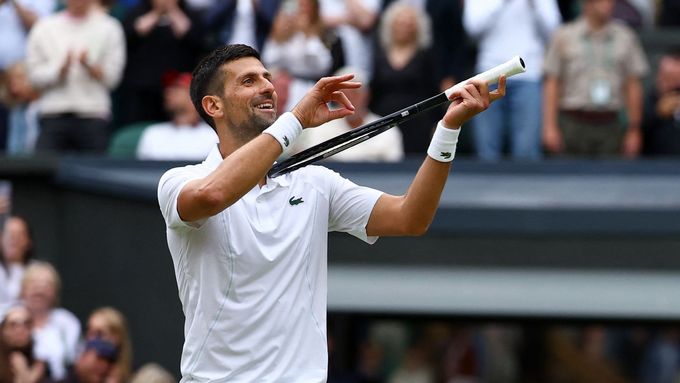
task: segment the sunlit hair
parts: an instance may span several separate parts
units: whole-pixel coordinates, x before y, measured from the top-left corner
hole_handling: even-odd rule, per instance
[[[51,263],[44,261],[32,261],[27,267],[24,273],[21,283],[21,296],[23,297],[28,284],[42,276],[44,272],[47,272],[50,276],[54,285],[55,291],[55,300],[52,304],[53,308],[59,304],[59,299],[62,285],[60,275]]]
[[[102,319],[107,329],[115,339],[112,339],[115,343],[119,350],[118,357],[115,365],[121,382],[125,382],[129,381],[131,375],[132,353],[132,347],[126,318],[120,311],[112,307],[102,307],[92,312],[89,318],[98,317]]]
[[[385,49],[389,49],[392,45],[392,41],[391,26],[395,19],[397,14],[403,10],[410,10],[415,13],[417,21],[417,39],[418,47],[422,48],[426,48],[430,46],[432,42],[431,20],[427,14],[426,14],[420,9],[402,1],[396,1],[387,7],[383,14],[380,24],[379,31],[379,35],[381,46]]]

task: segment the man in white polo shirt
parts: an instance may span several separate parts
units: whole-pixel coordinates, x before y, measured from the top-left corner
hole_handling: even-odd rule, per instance
[[[381,235],[418,235],[424,233],[432,220],[454,156],[459,126],[505,93],[504,78],[497,91],[489,93],[486,83],[476,82],[451,95],[453,102],[438,126],[424,162],[405,196],[394,196],[357,185],[324,167],[309,166],[275,178],[266,175],[274,162],[303,130],[353,113],[354,108],[341,90],[360,87],[347,75],[321,79],[292,111],[276,118],[277,95],[271,82],[271,75],[263,66],[256,51],[246,45],[229,45],[213,51],[194,70],[191,88],[192,99],[201,116],[217,131],[219,142],[203,163],[169,170],[159,181],[158,196],[161,210],[166,222],[168,243],[174,264],[179,293],[185,316],[185,341],[181,362],[182,382],[326,382],[328,360],[326,336],[327,232],[344,231],[372,244]],[[326,104],[332,100],[341,106],[330,111]]]

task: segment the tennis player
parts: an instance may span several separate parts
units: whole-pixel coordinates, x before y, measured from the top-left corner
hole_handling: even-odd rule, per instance
[[[350,75],[322,78],[291,111],[276,118],[277,97],[269,73],[262,64],[256,51],[246,45],[229,45],[213,51],[194,70],[190,93],[199,114],[217,131],[219,142],[202,164],[170,169],[161,177],[158,189],[159,204],[167,226],[167,238],[174,265],[180,298],[185,316],[185,340],[181,361],[182,382],[326,382],[328,361],[326,330],[327,264],[327,232],[333,231],[347,232],[369,243],[374,243],[379,236],[420,235],[426,231],[433,218],[453,160],[460,126],[505,93],[504,77],[496,91],[489,92],[486,82],[472,82],[451,95],[452,103],[437,127],[426,158],[406,194],[395,196],[355,184],[332,171],[320,166],[308,166],[276,178],[268,178],[266,174],[282,151],[289,147],[301,131],[353,113],[354,108],[341,90],[360,87]],[[333,101],[341,106],[330,111],[326,104]]]

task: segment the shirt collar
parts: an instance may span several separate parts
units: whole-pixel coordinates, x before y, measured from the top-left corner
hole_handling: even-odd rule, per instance
[[[213,148],[208,155],[204,162],[212,171],[217,168],[223,160],[222,156],[219,149],[219,144],[215,144]],[[290,186],[290,174],[283,175],[273,178],[267,176],[266,180],[267,184],[265,187],[268,185],[273,185],[275,184],[284,187]]]
[[[608,38],[611,34],[612,25],[613,21],[610,20],[602,29],[596,32],[592,31],[588,25],[587,21],[586,21],[585,17],[580,17],[576,23],[577,27],[580,34],[584,37],[588,37],[597,35],[604,36]]]

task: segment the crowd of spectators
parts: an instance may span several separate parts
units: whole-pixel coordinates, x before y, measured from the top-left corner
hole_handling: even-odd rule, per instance
[[[641,44],[638,33],[680,26],[677,1],[627,0],[496,0],[484,1],[404,0],[95,0],[1,0],[0,5],[0,100],[0,148],[11,156],[36,152],[70,152],[107,153],[113,136],[133,124],[169,121],[176,117],[167,106],[167,73],[188,73],[206,52],[224,43],[245,43],[259,48],[281,98],[279,112],[289,111],[316,80],[346,66],[361,74],[370,93],[369,109],[380,117],[434,95],[473,74],[486,70],[518,54],[526,60],[529,71],[508,81],[508,95],[472,121],[469,152],[484,160],[512,159],[535,160],[548,156],[597,157],[629,157],[678,154],[678,47],[669,46],[664,59],[649,55]],[[400,125],[403,152],[407,155],[423,154],[438,114],[436,110]],[[178,128],[168,131],[182,138],[187,129]]]
[[[17,216],[10,216],[3,222],[2,233],[0,269],[0,383],[101,383],[152,382],[156,379],[160,382],[177,382],[172,375],[157,365],[144,366],[136,373],[155,378],[147,381],[134,375],[132,347],[126,317],[114,307],[99,307],[92,311],[82,327],[79,319],[69,309],[59,306],[61,291],[61,281],[59,273],[52,264],[34,256],[35,249],[30,227],[26,220]]]

